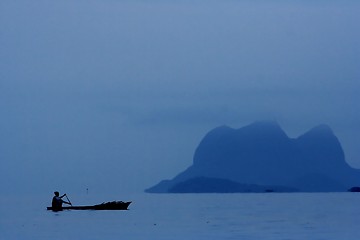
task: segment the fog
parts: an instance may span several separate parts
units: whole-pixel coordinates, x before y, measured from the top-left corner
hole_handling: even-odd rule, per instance
[[[73,192],[89,191],[100,192],[139,192],[163,179],[170,178],[191,165],[194,151],[205,134],[213,128],[224,124],[237,128],[258,120],[276,120],[290,137],[297,137],[318,124],[328,124],[342,143],[347,162],[353,167],[360,168],[360,115],[358,104],[360,97],[360,4],[356,1],[199,1],[131,1],[101,0],[79,1],[1,0],[0,5],[0,185],[3,193],[50,192],[54,190]]]

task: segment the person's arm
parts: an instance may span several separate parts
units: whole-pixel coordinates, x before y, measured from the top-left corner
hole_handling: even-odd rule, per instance
[[[72,205],[71,202],[68,202],[61,199],[62,203],[69,204],[67,205]],[[67,195],[65,194],[60,197],[61,198],[62,198]]]

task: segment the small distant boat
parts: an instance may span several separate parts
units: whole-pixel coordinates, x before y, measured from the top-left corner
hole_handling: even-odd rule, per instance
[[[62,207],[62,210],[128,210],[128,206],[133,202],[114,201],[112,202],[108,202],[100,204],[89,206],[70,206]],[[59,210],[55,210],[51,207],[47,207],[47,210],[52,210],[57,211]]]

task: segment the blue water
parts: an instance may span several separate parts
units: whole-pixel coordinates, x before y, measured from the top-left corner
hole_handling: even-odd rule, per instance
[[[78,205],[99,203],[103,201],[120,200],[133,200],[129,211],[65,211],[57,213],[44,210],[51,200],[51,196],[39,196],[20,199],[12,196],[2,197],[1,202],[0,231],[0,239],[63,239],[157,239],[245,239],[277,239],[297,239],[301,240],[316,239],[359,240],[360,236],[358,229],[360,222],[360,194],[354,193],[302,193],[282,194],[276,193],[254,194],[149,194],[144,193],[119,197],[109,196],[72,196],[71,200]]]

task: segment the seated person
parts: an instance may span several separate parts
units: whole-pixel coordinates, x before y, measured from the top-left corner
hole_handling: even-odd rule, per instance
[[[67,202],[61,199],[65,196],[67,195],[65,194],[61,196],[59,196],[59,192],[55,191],[54,193],[55,195],[52,200],[52,210],[55,211],[61,211],[62,209],[62,204],[64,203],[70,205],[72,204],[69,202]]]

